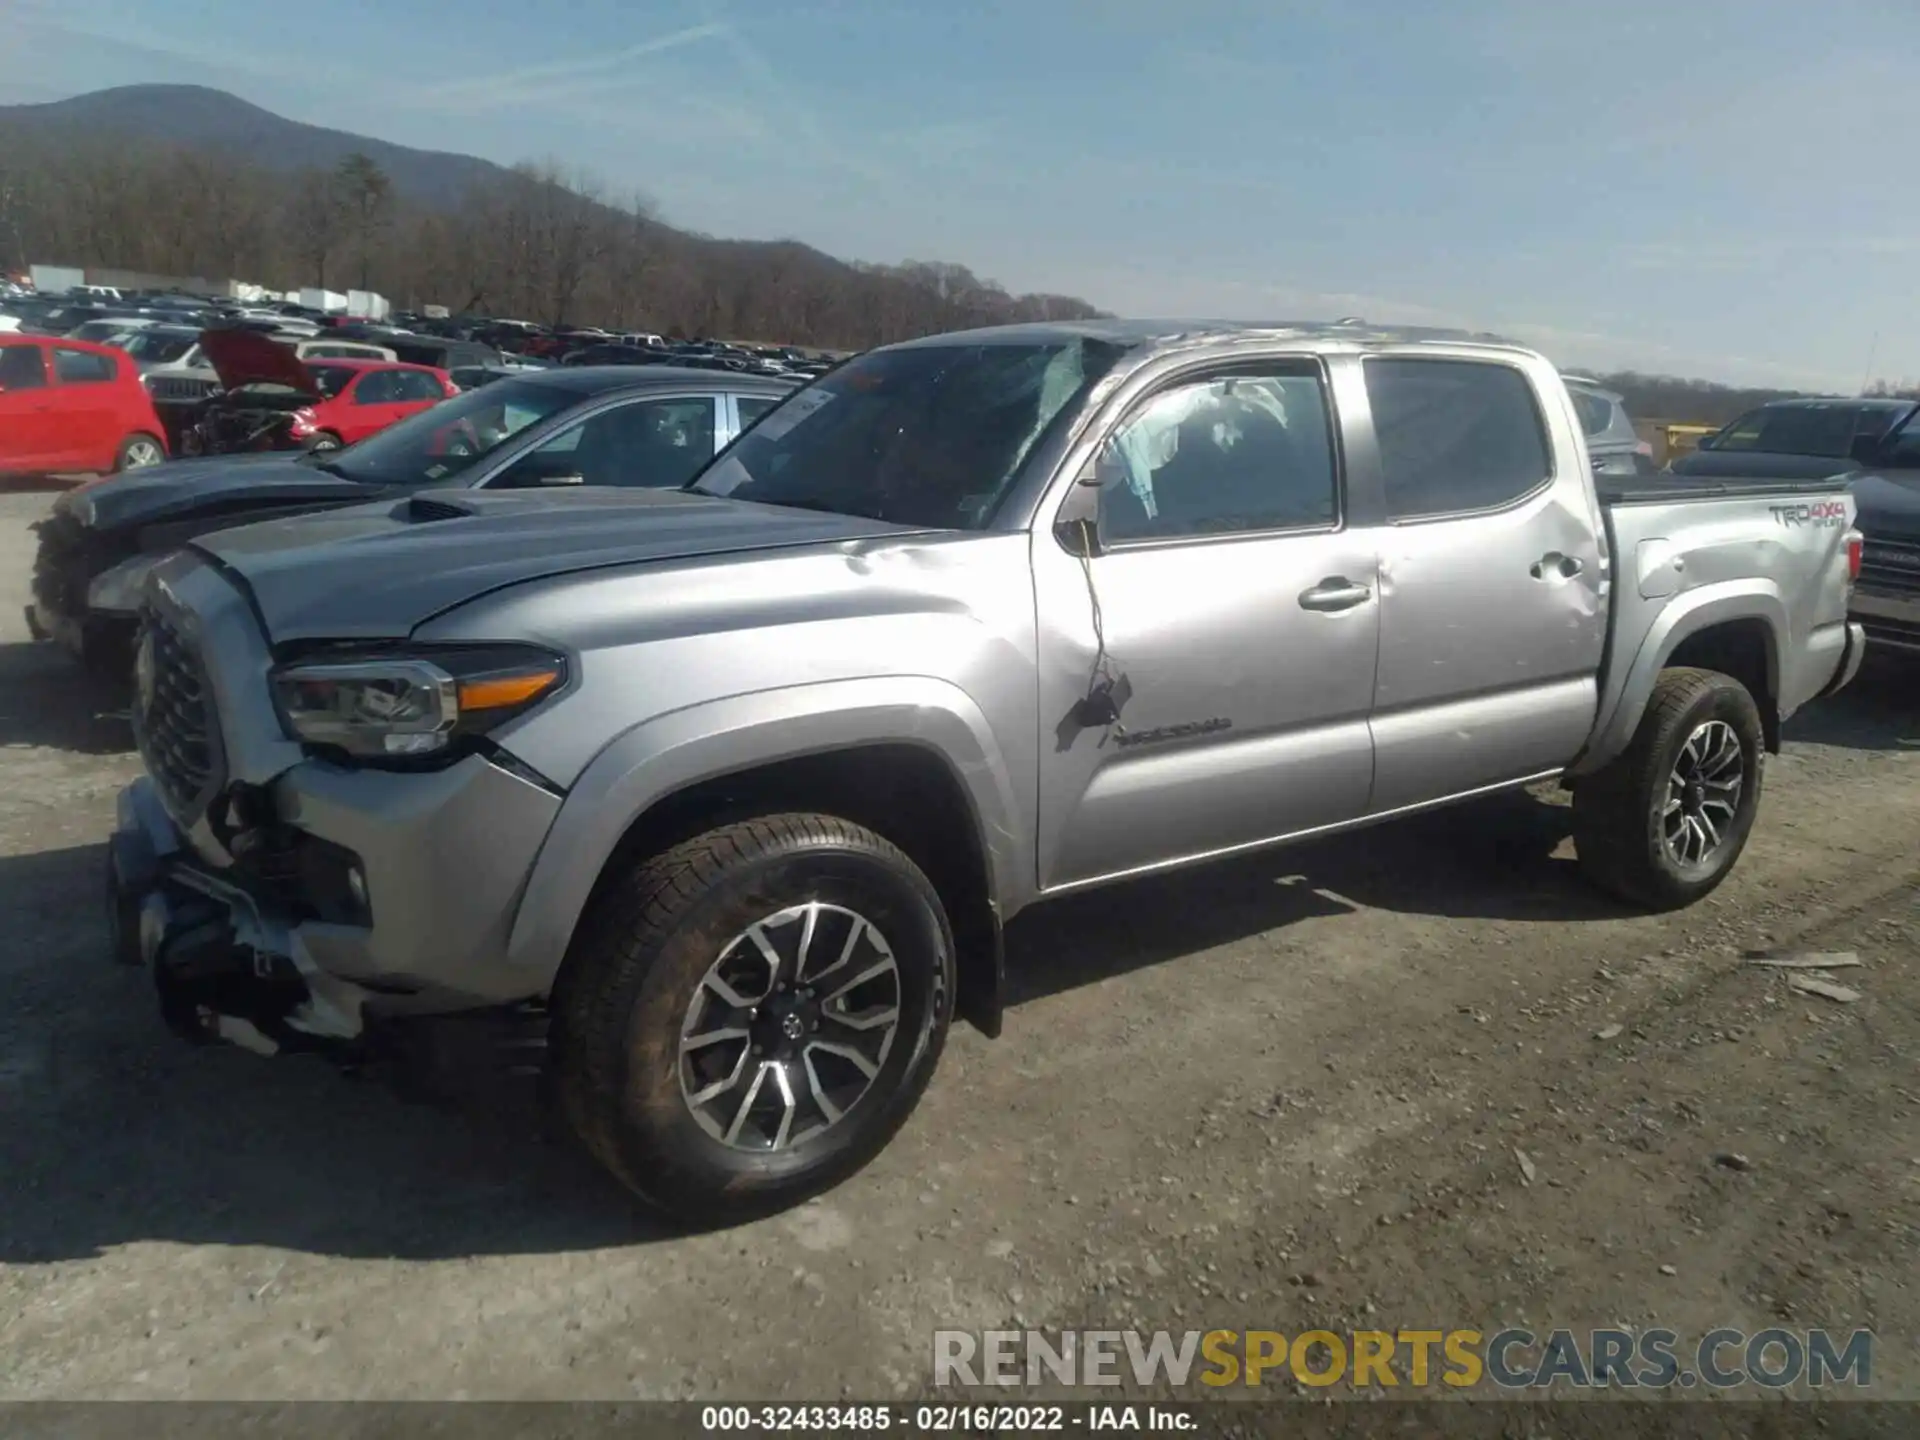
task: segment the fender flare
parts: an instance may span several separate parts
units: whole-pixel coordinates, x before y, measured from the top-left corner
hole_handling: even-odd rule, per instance
[[[1024,837],[1030,834],[999,744],[979,707],[958,687],[930,676],[821,682],[727,697],[654,717],[622,733],[600,751],[570,788],[529,874],[510,932],[506,960],[551,982],[567,951],[575,927],[609,857],[636,820],[661,801],[696,783],[778,762],[871,744],[912,744],[945,761],[969,801],[996,911],[1030,893],[1031,858]]]
[[[1708,628],[1731,621],[1760,620],[1766,627],[1769,682],[1776,697],[1780,694],[1785,637],[1791,632],[1787,604],[1770,579],[1744,579],[1711,584],[1676,596],[1658,613],[1621,677],[1610,680],[1602,696],[1601,713],[1587,747],[1566,772],[1571,776],[1588,775],[1600,769],[1627,749],[1646,709],[1658,674],[1681,643]]]

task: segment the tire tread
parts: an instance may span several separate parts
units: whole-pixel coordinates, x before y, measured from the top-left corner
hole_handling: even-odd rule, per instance
[[[738,868],[762,858],[824,845],[862,852],[913,874],[932,896],[932,886],[902,850],[874,832],[837,817],[814,813],[775,813],[729,823],[633,863],[601,886],[581,919],[554,1002],[553,1078],[561,1113],[592,1155],[651,1205],[673,1211],[674,1174],[656,1160],[650,1174],[642,1172],[620,1141],[626,1020],[657,950],[671,936],[688,910]]]
[[[1663,781],[1668,748],[1688,715],[1705,699],[1724,686],[1734,685],[1752,706],[1751,696],[1738,681],[1720,672],[1693,667],[1673,667],[1659,672],[1645,712],[1631,742],[1619,756],[1583,780],[1575,792],[1574,829],[1577,857],[1583,871],[1598,886],[1637,905],[1656,910],[1672,909],[1698,896],[1679,892],[1652,857],[1645,810],[1651,787]]]

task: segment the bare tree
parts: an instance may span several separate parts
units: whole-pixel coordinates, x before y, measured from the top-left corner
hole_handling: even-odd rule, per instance
[[[549,159],[493,173],[450,206],[427,206],[404,194],[368,157],[349,155],[335,168],[280,172],[220,149],[167,147],[124,137],[89,139],[16,128],[0,120],[0,261],[62,263],[169,274],[245,279],[282,289],[326,282],[345,264],[365,287],[407,302],[546,322],[850,348],[956,327],[1044,316],[1067,319],[1099,313],[1071,296],[1016,296],[958,264],[920,261],[893,267],[847,264],[796,241],[739,242],[690,233],[663,224],[651,199],[631,194],[609,203],[599,182]]]
[[[288,231],[289,248],[318,289],[326,289],[328,260],[334,255],[348,231],[351,217],[333,172],[315,168],[298,172],[292,179],[283,212]]]
[[[373,247],[377,236],[385,227],[390,216],[393,197],[391,181],[382,168],[364,153],[355,152],[345,156],[336,169],[334,180],[341,204],[347,215],[358,256],[359,288],[369,289]]]

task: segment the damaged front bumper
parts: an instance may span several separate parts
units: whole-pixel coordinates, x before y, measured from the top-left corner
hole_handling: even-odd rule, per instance
[[[116,957],[151,972],[168,1026],[195,1040],[226,1039],[263,1052],[361,1049],[371,1028],[408,1020],[478,1014],[540,1002],[544,981],[506,959],[506,942],[525,878],[559,803],[557,797],[475,756],[446,771],[413,775],[357,773],[315,763],[295,766],[249,797],[258,825],[234,841],[242,853],[225,864],[214,864],[168,810],[153,779],[144,776],[123,790],[107,861],[107,901]]]
[[[297,925],[269,912],[251,892],[193,861],[150,780],[141,778],[119,796],[117,827],[108,847],[106,885],[113,952],[121,962],[146,968],[153,977],[163,1018],[175,1032],[195,1041],[227,1040],[269,1055],[282,1050],[351,1048],[365,1033],[367,990],[327,973],[313,958]]]

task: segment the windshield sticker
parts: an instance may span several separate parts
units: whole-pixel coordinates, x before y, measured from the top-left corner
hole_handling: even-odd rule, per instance
[[[778,440],[835,398],[832,392],[821,388],[814,388],[799,393],[766,415],[753,429],[754,437],[764,440]]]

